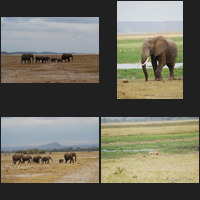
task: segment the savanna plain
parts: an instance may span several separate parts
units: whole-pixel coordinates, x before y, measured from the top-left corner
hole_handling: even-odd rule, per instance
[[[113,123],[103,123],[101,126],[101,182],[104,183],[199,183],[199,120],[183,120],[181,121],[135,122]],[[154,152],[157,151],[159,155],[153,155],[149,152]]]
[[[179,68],[175,68],[174,73],[177,80],[169,80],[169,68],[163,68],[161,73],[162,73],[163,81],[154,81],[154,75],[153,68],[147,69],[149,80],[150,81],[146,82],[142,68],[140,69],[117,69],[117,98],[120,99],[183,99],[183,65]],[[128,63],[139,63],[141,58],[142,46],[143,42],[149,37],[154,37],[159,35],[157,34],[149,34],[145,35],[117,35],[117,64]],[[159,34],[169,39],[173,40],[177,45],[178,51],[178,55],[176,63],[183,63],[183,33],[166,33],[164,34]],[[149,56],[149,63],[151,60]]]
[[[99,183],[99,154],[98,150],[93,152],[77,152],[77,161],[73,164],[68,161],[66,165],[66,163],[59,163],[59,159],[63,159],[64,152],[54,152],[45,154],[41,154],[41,157],[46,156],[51,156],[53,162],[50,160],[48,164],[42,163],[30,163],[26,162],[22,164],[12,164],[12,154],[1,154],[1,183]],[[33,157],[34,155],[30,155]]]
[[[73,55],[73,61],[68,62],[56,63],[58,62],[50,63],[52,62],[44,63],[35,63],[24,64],[26,63],[21,64],[21,55],[1,55],[1,82],[4,83],[99,83],[99,55],[95,54],[86,54],[81,55],[77,54],[78,55]],[[42,55],[56,58],[61,58],[61,55]]]

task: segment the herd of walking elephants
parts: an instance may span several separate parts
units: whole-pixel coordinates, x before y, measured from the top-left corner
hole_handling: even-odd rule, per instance
[[[53,161],[53,160],[50,156],[46,156],[42,157],[40,155],[34,156],[32,159],[32,156],[28,155],[19,154],[15,154],[14,156],[13,154],[12,160],[13,158],[13,163],[16,164],[18,160],[18,164],[23,163],[25,163],[26,160],[28,163],[40,163],[40,159],[41,161],[41,163],[49,163],[49,160]],[[65,158],[65,162],[66,164],[69,159],[71,164],[72,161],[74,164],[74,158],[76,162],[77,161],[77,157],[76,153],[72,152],[73,153],[65,153],[64,155],[64,159],[59,159],[59,163],[63,163]]]
[[[45,63],[50,61],[53,62],[62,62],[64,59],[65,63],[67,59],[69,63],[70,61],[70,57],[71,57],[73,61],[73,55],[71,54],[64,54],[66,53],[62,54],[61,58],[57,58],[53,57],[51,58],[47,56],[35,56],[35,63],[42,61],[40,62]],[[30,63],[32,63],[30,62],[34,63],[34,55],[32,54],[22,54],[21,59],[21,64],[22,64],[24,60],[25,65],[27,60],[29,64]]]

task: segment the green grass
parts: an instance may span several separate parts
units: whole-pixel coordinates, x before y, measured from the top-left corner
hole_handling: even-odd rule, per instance
[[[141,59],[142,45],[145,40],[146,39],[128,39],[126,40],[118,40],[117,43],[117,64],[124,63],[138,63],[140,60]],[[183,37],[177,37],[175,38],[169,38],[171,39],[175,42],[176,42],[178,50],[178,54],[176,62],[179,63],[183,62]],[[133,50],[134,48],[134,52]],[[121,53],[120,51],[121,49]],[[149,60],[150,62],[150,59]]]
[[[117,78],[120,79],[125,79],[123,78],[129,79],[133,79],[131,78],[138,79],[144,79],[144,74],[142,69],[118,69],[117,72]],[[174,68],[174,71],[175,77],[183,77],[183,67],[179,67],[181,68]],[[162,77],[165,78],[169,78],[169,69],[163,69],[162,72]],[[149,79],[153,79],[155,78],[154,74],[153,69],[147,69]]]
[[[181,122],[177,121],[176,123],[160,123],[158,124],[154,123],[150,124],[148,123],[135,124],[131,124],[121,123],[123,124],[116,123],[116,125],[112,124],[104,124],[102,127],[101,150],[101,158],[113,158],[128,157],[137,154],[148,154],[148,151],[137,151],[139,152],[131,151],[123,151],[126,150],[133,150],[150,149],[154,149],[159,150],[159,153],[163,153],[178,154],[198,152],[199,150],[199,121],[189,121]],[[109,150],[113,150],[117,152],[105,152],[104,150],[111,151]],[[131,133],[128,131],[127,133],[127,128],[130,129]],[[148,133],[152,129],[152,134]],[[136,131],[140,131],[142,133],[136,133]]]

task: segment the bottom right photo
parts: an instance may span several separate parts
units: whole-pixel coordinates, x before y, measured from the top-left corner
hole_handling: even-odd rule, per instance
[[[199,117],[101,117],[101,183],[199,183]]]

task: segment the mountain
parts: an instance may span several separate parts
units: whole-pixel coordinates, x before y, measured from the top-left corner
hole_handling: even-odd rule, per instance
[[[79,144],[75,145],[62,145],[56,142],[51,142],[53,143],[43,144],[45,145],[33,146],[19,146],[5,147],[1,146],[1,150],[4,151],[10,151],[23,150],[34,149],[36,148],[40,150],[50,150],[55,149],[70,148],[70,147],[75,148],[89,148],[94,146],[97,147],[100,145],[98,144],[83,144],[77,145]]]
[[[134,21],[136,22],[129,22],[126,21],[122,22],[117,22],[117,34],[132,34],[146,33],[165,32],[183,32],[183,21],[174,21],[156,22],[140,22]]]
[[[67,147],[65,146],[64,146],[56,142],[54,142],[44,145],[39,145],[37,148],[41,150],[42,148],[42,150],[49,149],[59,149]]]
[[[61,54],[63,53],[55,52],[44,51],[40,52],[28,51],[21,51],[11,52],[1,51],[1,54],[23,54],[27,53],[34,54],[43,54],[47,55],[56,54]],[[65,53],[78,54],[75,52],[67,52]]]

